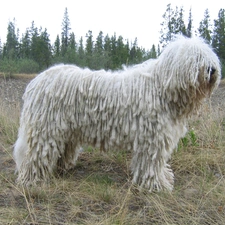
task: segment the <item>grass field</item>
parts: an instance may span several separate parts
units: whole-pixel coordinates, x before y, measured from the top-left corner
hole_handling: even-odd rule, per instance
[[[107,225],[130,225],[165,224],[169,225],[196,224],[206,225],[225,224],[225,182],[224,178],[225,172],[225,115],[223,109],[211,107],[207,104],[202,106],[201,113],[189,121],[189,131],[184,139],[180,141],[177,151],[173,155],[170,163],[175,175],[175,185],[172,193],[163,192],[157,193],[140,193],[131,184],[131,178],[129,170],[130,153],[124,151],[104,154],[98,151],[87,146],[79,158],[76,168],[56,176],[51,183],[26,190],[15,185],[16,176],[14,170],[15,164],[12,158],[12,146],[16,139],[20,112],[20,104],[7,105],[0,99],[0,224],[53,224],[62,225],[66,224]]]

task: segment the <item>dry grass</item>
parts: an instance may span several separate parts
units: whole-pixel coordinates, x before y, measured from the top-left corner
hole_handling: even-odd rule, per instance
[[[12,157],[12,145],[16,138],[19,114],[19,105],[4,105],[1,101],[0,106],[0,218],[0,224],[81,224],[104,225],[171,224],[225,224],[225,183],[224,179],[225,171],[224,134],[225,122],[223,110],[213,110],[206,104],[201,111],[203,113],[190,121],[190,131],[185,138],[181,141],[177,152],[175,152],[171,160],[171,164],[175,174],[175,186],[173,193],[140,193],[130,184],[129,166],[130,154],[126,152],[114,153],[102,155],[98,150],[94,151],[90,148],[86,148],[85,152],[80,157],[75,169],[59,175],[49,184],[27,190],[15,185],[14,164]]]
[[[12,77],[17,79],[24,78],[30,78],[28,79],[33,78],[38,74],[25,74],[19,73],[21,74],[14,74],[10,77],[12,78]],[[8,78],[8,75],[6,73],[0,72],[0,77],[7,78]]]

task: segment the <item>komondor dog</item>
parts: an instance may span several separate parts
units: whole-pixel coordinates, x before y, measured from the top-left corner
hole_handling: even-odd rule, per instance
[[[86,144],[105,151],[126,149],[132,151],[131,170],[133,177],[133,183],[144,189],[153,190],[172,190],[174,177],[172,171],[167,163],[173,151],[177,146],[179,139],[185,135],[186,129],[185,125],[188,117],[199,108],[202,99],[210,95],[215,87],[219,84],[221,73],[220,63],[217,56],[205,42],[198,38],[188,38],[180,37],[167,46],[157,59],[147,61],[139,65],[133,66],[120,71],[113,72],[104,70],[94,71],[71,65],[57,65],[43,72],[30,82],[23,96],[24,104],[21,116],[18,138],[15,144],[14,153],[18,174],[18,182],[26,185],[35,183],[42,180],[46,181],[52,176],[59,166],[68,169],[75,166],[81,147]]]

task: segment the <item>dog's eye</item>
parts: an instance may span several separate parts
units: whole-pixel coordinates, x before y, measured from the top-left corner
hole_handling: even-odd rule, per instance
[[[213,67],[208,67],[207,71],[210,75],[211,76],[215,73],[216,69]]]

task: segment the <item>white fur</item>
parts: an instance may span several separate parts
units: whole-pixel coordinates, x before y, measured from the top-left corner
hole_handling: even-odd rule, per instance
[[[202,99],[211,93],[220,81],[220,67],[219,60],[210,47],[201,40],[197,38],[188,39],[181,37],[168,45],[157,60],[149,60],[141,64],[115,72],[101,70],[96,72],[71,65],[59,65],[51,68],[38,75],[27,87],[23,97],[24,104],[21,116],[18,138],[15,145],[14,154],[18,172],[18,181],[23,184],[33,184],[40,180],[47,180],[52,175],[59,165],[67,169],[74,166],[78,156],[80,148],[86,143],[102,150],[119,150],[124,149],[131,150],[133,154],[131,165],[131,170],[133,174],[133,182],[150,191],[163,189],[172,190],[173,186],[173,175],[172,171],[167,163],[180,138],[186,134],[185,121],[193,111],[197,110]],[[216,69],[215,73],[210,75],[210,68]]]

